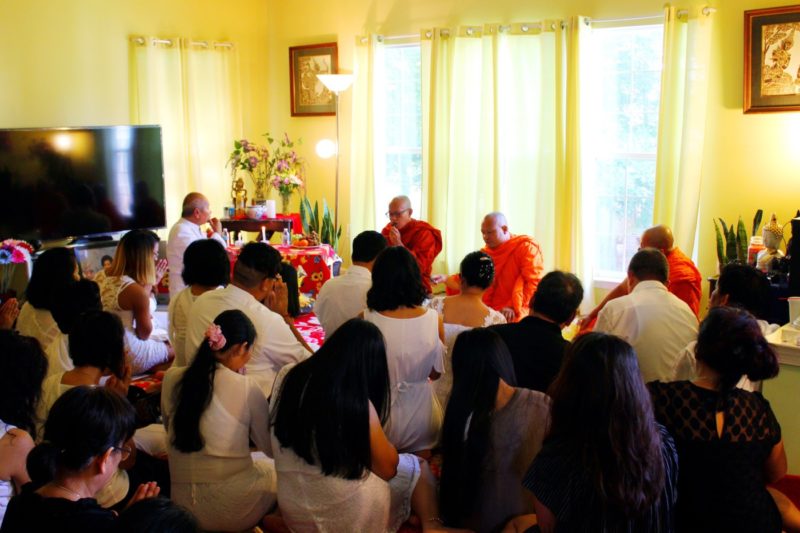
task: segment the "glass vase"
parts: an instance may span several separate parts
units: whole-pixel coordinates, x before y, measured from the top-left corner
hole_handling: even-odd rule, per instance
[[[287,192],[288,193],[280,193],[281,202],[282,208],[281,213],[284,214],[289,214],[289,204],[291,197],[291,193]]]

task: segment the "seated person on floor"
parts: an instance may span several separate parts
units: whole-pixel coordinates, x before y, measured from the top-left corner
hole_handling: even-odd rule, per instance
[[[617,337],[600,333],[590,333],[578,338],[568,349],[563,366],[551,389],[551,424],[542,448],[534,460],[523,482],[534,495],[535,516],[515,521],[516,530],[526,530],[524,522],[537,521],[542,531],[610,531],[665,532],[674,531],[674,512],[677,496],[678,458],[673,440],[665,428],[655,421],[650,396],[641,377],[635,352],[629,344]]]
[[[570,344],[562,337],[562,329],[571,323],[575,317],[583,297],[583,290],[580,280],[573,274],[554,270],[543,277],[530,304],[530,315],[516,323],[494,326],[489,328],[499,334],[508,348],[513,361],[518,387],[546,392],[560,370],[565,350]]]
[[[461,333],[456,340],[453,356],[454,385],[445,413],[442,441],[443,460],[440,493],[442,515],[446,525],[468,528],[475,531],[500,531],[510,517],[534,513],[533,497],[522,485],[522,479],[529,465],[539,451],[549,422],[550,398],[541,392],[515,387],[513,364],[507,349],[500,337],[489,329],[479,328]]]
[[[443,417],[442,409],[434,393],[432,381],[438,379],[443,371],[444,335],[442,320],[434,310],[421,307],[426,295],[417,263],[411,254],[404,247],[388,247],[377,257],[372,274],[373,283],[367,294],[368,309],[364,311],[364,319],[376,325],[385,339],[391,390],[391,415],[385,431],[390,442],[401,452],[426,453],[436,444]]]
[[[67,248],[59,247],[44,251],[33,264],[32,274],[25,292],[26,300],[19,313],[15,328],[20,334],[36,338],[45,350],[52,342],[58,334],[58,328],[52,316],[51,311],[55,301],[55,296],[58,290],[80,279],[78,264],[73,250]]]
[[[250,358],[257,334],[253,324],[241,310],[229,310],[221,313],[207,329],[204,341],[193,358],[190,366],[170,369],[165,375],[162,393],[162,412],[169,442],[169,462],[173,500],[193,512],[204,531],[239,531],[257,526],[275,504],[276,480],[274,465],[266,458],[256,459],[252,458],[249,443],[252,439],[259,451],[271,454],[268,425],[269,410],[266,396],[255,380],[240,373]]]
[[[56,296],[52,311],[52,315],[58,326],[59,332],[51,344],[45,348],[45,353],[48,359],[48,375],[65,372],[74,368],[72,360],[69,354],[69,335],[81,315],[85,312],[102,310],[99,287],[93,280],[82,279],[74,283],[64,286],[56,290]]]
[[[366,294],[372,283],[371,271],[377,255],[387,247],[386,240],[380,233],[373,231],[363,231],[353,239],[351,259],[353,264],[345,273],[326,282],[320,290],[314,305],[314,312],[317,316],[327,336],[329,336],[344,322],[359,315],[367,306]]]
[[[668,270],[667,260],[661,251],[653,248],[643,248],[632,257],[628,267],[627,284],[631,289],[630,294],[611,300],[599,314],[595,330],[616,335],[624,339],[632,345],[639,359],[639,365],[645,383],[655,380],[670,381],[675,379],[681,351],[688,343],[696,338],[698,322],[694,314],[686,303],[667,290]]]
[[[701,324],[696,346],[697,374],[693,381],[655,382],[648,385],[652,396],[656,419],[667,427],[675,439],[680,461],[676,530],[700,531],[777,532],[782,531],[782,516],[767,484],[777,481],[787,473],[787,460],[779,424],[767,400],[758,394],[735,387],[744,374],[753,381],[775,377],[780,372],[776,355],[763,336],[759,325],[747,311],[730,307],[714,307]]]
[[[477,327],[486,327],[496,324],[503,324],[507,321],[501,313],[485,305],[482,300],[485,290],[492,284],[494,277],[494,266],[490,256],[477,250],[466,255],[460,263],[460,293],[452,295],[435,297],[428,302],[427,306],[437,311],[443,321],[446,351],[443,375],[433,383],[440,405],[445,406],[452,387],[452,350],[457,337],[460,333]]]
[[[175,352],[175,366],[186,366],[185,345],[187,323],[189,311],[194,301],[202,294],[211,290],[227,286],[230,281],[230,264],[228,255],[223,245],[212,239],[203,239],[192,242],[186,249],[183,256],[183,270],[181,275],[186,287],[170,297],[168,312],[169,338]]]
[[[78,386],[64,393],[53,406],[44,429],[44,440],[30,452],[27,464],[33,483],[26,485],[22,493],[11,500],[1,529],[3,533],[59,531],[75,532],[79,531],[112,532],[117,516],[115,512],[99,506],[96,496],[133,451],[127,446],[134,432],[135,412],[130,403],[118,393],[103,387]],[[153,482],[140,485],[131,499],[131,503],[159,495],[159,486]]]
[[[381,333],[374,325],[359,319],[352,319],[340,326],[313,357],[294,365],[287,365],[277,377],[270,405],[271,439],[278,479],[278,505],[287,526],[294,531],[397,531],[413,510],[420,518],[423,531],[440,526],[436,497],[436,483],[425,461],[411,454],[399,454],[382,430],[390,411],[390,380],[385,347]]]
[[[209,326],[220,313],[227,310],[237,309],[242,311],[254,325],[257,333],[252,350],[252,355],[246,366],[248,376],[258,383],[266,395],[271,391],[275,376],[284,365],[306,359],[312,352],[294,326],[294,321],[288,314],[286,285],[282,282],[280,274],[281,254],[268,244],[252,242],[244,246],[238,257],[230,284],[224,289],[209,291],[199,296],[191,307],[187,323],[185,353],[189,365],[205,339],[205,334]]]
[[[101,297],[104,309],[119,316],[125,328],[125,341],[131,360],[133,374],[140,374],[158,366],[168,366],[174,357],[174,351],[169,343],[149,338],[155,327],[153,317],[157,304],[152,294],[152,288],[157,285],[166,270],[166,262],[162,260],[156,264],[159,244],[157,236],[152,232],[144,230],[131,230],[122,237],[117,247],[112,266],[100,283]]]
[[[30,451],[34,446],[32,435],[35,436],[35,408],[41,394],[41,385],[47,371],[47,361],[37,340],[32,337],[23,336],[11,331],[0,331],[0,525],[2,525],[4,513],[11,497],[20,493],[22,486],[30,481],[26,466],[26,459]]]

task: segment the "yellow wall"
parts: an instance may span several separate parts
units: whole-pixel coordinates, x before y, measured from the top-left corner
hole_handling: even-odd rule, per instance
[[[246,113],[244,127],[246,135],[260,133],[266,128],[267,106],[267,6],[264,0],[133,0],[114,1],[100,0],[4,0],[0,6],[0,127],[31,127],[130,124],[128,81],[128,35],[137,35],[233,41],[238,46]],[[229,174],[221,169],[221,179],[227,179]]]

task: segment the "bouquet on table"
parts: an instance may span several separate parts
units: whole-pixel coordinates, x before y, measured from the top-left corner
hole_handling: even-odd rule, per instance
[[[0,295],[6,295],[9,291],[11,282],[13,278],[18,265],[24,265],[29,275],[32,264],[31,257],[34,251],[33,247],[25,241],[12,239],[7,239],[0,243]]]
[[[276,190],[281,198],[282,204],[282,213],[287,214],[289,201],[292,194],[303,188],[304,161],[298,155],[294,148],[295,144],[285,132],[283,138],[278,141],[266,134],[267,140],[271,149],[271,155],[268,161],[269,181],[270,186]]]

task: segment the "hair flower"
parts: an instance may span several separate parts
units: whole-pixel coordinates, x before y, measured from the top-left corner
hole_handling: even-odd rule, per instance
[[[208,327],[205,332],[205,336],[208,340],[209,347],[214,351],[218,351],[225,347],[226,343],[226,339],[222,333],[220,326],[212,323]]]

